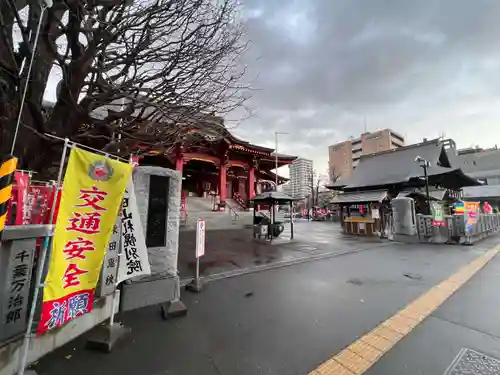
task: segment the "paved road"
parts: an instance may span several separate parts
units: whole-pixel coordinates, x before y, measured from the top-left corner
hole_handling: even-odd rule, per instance
[[[443,374],[462,348],[468,348],[500,359],[500,290],[498,286],[500,281],[500,256],[497,256],[425,321],[401,341],[365,374],[370,375],[377,375],[400,374],[411,375],[434,374],[439,375]],[[480,372],[476,367],[473,372],[463,372],[463,374],[491,375],[499,373],[500,364],[494,372]]]
[[[490,247],[496,238],[472,247],[392,244],[344,256],[217,281],[210,284],[201,295],[184,294],[183,298],[189,309],[188,317],[168,322],[160,321],[157,308],[148,308],[127,313],[119,319],[134,330],[131,339],[109,355],[84,351],[84,336],[41,360],[35,368],[42,375],[88,375],[89,371],[98,371],[103,374],[180,375],[259,375],[305,375],[327,359],[392,315],[399,309]],[[377,374],[391,374],[383,371]]]

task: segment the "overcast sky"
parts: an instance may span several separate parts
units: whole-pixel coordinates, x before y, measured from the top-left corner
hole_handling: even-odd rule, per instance
[[[472,145],[491,146],[500,141],[500,2],[495,0],[259,0],[242,0],[251,49],[246,58],[255,91],[250,104],[256,114],[238,125],[235,134],[252,142],[274,147],[274,131],[290,133],[280,136],[279,151],[313,159],[318,170],[326,172],[329,145],[360,134],[366,125],[368,131],[389,127],[405,136],[410,143],[443,135],[455,139],[460,148]]]

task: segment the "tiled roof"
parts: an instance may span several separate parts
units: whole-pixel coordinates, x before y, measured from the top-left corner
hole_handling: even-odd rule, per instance
[[[494,199],[492,198],[500,199],[500,185],[482,185],[484,186],[479,186],[463,187],[463,199],[466,200],[485,198]]]
[[[475,182],[463,174],[459,168],[452,168],[449,160],[442,144],[438,139],[429,141],[380,153],[362,156],[358,165],[348,178],[338,180],[334,187],[340,187],[344,186],[344,189],[350,190],[373,187],[378,187],[403,183],[408,182],[413,179],[422,178],[424,174],[423,169],[416,160],[418,156],[430,162],[430,166],[427,170],[430,178],[450,173],[454,173],[457,178],[461,178],[465,184],[473,185]]]
[[[378,202],[382,202],[387,196],[387,190],[374,190],[376,191],[354,192],[348,192],[339,194],[332,199],[331,203],[355,203]]]
[[[476,173],[482,171],[498,170],[500,166],[500,150],[496,150],[483,152],[466,154],[462,155],[456,155],[454,149],[448,150],[448,155],[454,167],[461,168],[466,174],[473,175],[470,173]]]
[[[399,192],[397,197],[399,198],[401,197],[405,197],[412,194],[416,194],[424,196],[426,196],[426,192],[425,189],[413,188],[411,189],[406,189],[402,191]],[[431,199],[438,200],[443,200],[446,194],[447,190],[445,189],[430,189],[429,191],[429,195]]]
[[[290,196],[282,192],[276,191],[270,191],[268,192],[264,192],[258,195],[251,199],[252,201],[257,202],[273,201],[278,202],[288,202],[296,200]]]

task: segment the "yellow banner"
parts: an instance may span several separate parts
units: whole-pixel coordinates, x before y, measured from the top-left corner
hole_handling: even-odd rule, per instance
[[[73,147],[70,155],[64,180],[61,199],[52,246],[49,268],[44,289],[41,321],[37,331],[41,333],[61,325],[79,316],[91,311],[94,293],[104,258],[107,244],[110,239],[126,186],[132,173],[133,166]]]

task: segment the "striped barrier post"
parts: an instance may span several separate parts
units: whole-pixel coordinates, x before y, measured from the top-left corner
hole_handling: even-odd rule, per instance
[[[0,241],[5,226],[7,215],[7,210],[8,202],[11,197],[13,176],[17,166],[18,159],[10,155],[2,157],[0,165]]]

